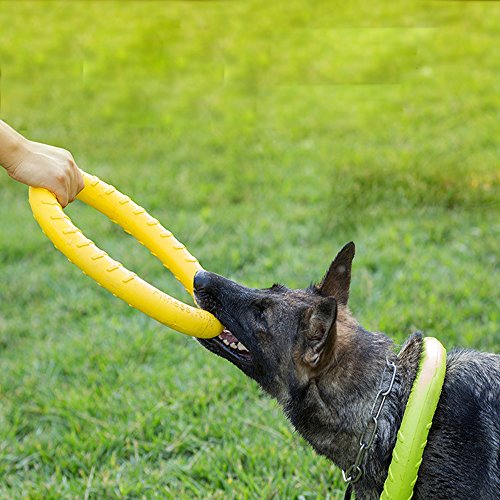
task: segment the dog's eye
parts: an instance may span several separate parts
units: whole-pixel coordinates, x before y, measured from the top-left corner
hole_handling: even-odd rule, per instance
[[[261,322],[265,322],[266,320],[266,315],[265,317],[266,310],[266,306],[264,303],[260,302],[255,304],[254,305],[254,316],[256,320],[257,321]]]
[[[265,309],[263,308],[257,308],[256,311],[255,315],[256,319],[260,321],[264,321],[265,319]]]

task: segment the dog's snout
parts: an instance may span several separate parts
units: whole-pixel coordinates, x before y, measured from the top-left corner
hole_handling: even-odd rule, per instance
[[[194,277],[194,289],[198,291],[201,291],[207,289],[209,285],[210,281],[210,273],[204,270],[200,270],[198,271],[197,271]]]

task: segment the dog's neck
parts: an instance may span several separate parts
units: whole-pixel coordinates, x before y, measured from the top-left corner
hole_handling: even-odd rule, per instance
[[[398,357],[393,350],[393,343],[385,334],[368,332],[360,327],[352,328],[352,323],[349,328],[339,329],[338,343],[332,363],[327,371],[291,396],[286,406],[286,412],[297,430],[307,439],[317,452],[325,456],[345,470],[352,465],[359,450],[360,439],[370,417],[373,404],[379,390],[387,360],[394,361],[397,367],[395,383],[381,413],[375,441],[366,456],[363,477],[355,487],[358,495],[364,498],[379,498],[386,476],[397,434],[412,384],[416,374],[423,339],[418,334],[410,337]],[[390,373],[386,373],[384,383],[386,387]]]

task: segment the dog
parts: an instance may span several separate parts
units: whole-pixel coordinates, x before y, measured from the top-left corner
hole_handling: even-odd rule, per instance
[[[321,282],[304,289],[292,290],[278,283],[267,289],[250,289],[214,273],[199,270],[194,279],[195,299],[200,307],[210,312],[224,325],[225,330],[215,339],[198,339],[202,346],[229,361],[258,383],[268,394],[277,399],[294,428],[320,453],[345,470],[353,464],[374,402],[382,382],[387,383],[387,362],[396,364],[396,375],[393,386],[382,409],[375,439],[362,464],[363,476],[353,486],[357,499],[376,499],[381,495],[404,411],[417,370],[423,343],[422,334],[414,333],[404,344],[399,354],[394,354],[394,343],[383,333],[367,331],[355,320],[348,307],[352,263],[356,247],[350,242],[338,253]],[[454,349],[448,353],[445,381],[429,434],[413,495],[415,500],[444,499],[500,499],[500,355],[464,349]]]

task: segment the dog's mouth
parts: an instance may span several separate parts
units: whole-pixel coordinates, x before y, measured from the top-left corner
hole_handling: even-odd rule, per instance
[[[197,339],[202,345],[214,353],[226,358],[231,361],[247,362],[251,360],[251,354],[247,347],[240,341],[237,338],[232,332],[225,328],[218,336],[211,339]]]
[[[228,329],[224,329],[222,333],[216,338],[223,343],[226,348],[229,348],[232,353],[235,353],[241,356],[248,356],[250,355],[249,351],[246,346],[233,335]]]
[[[201,308],[214,315],[223,324],[224,328],[222,332],[214,338],[208,339],[196,338],[199,343],[210,351],[226,359],[234,364],[241,369],[249,368],[252,363],[252,356],[248,347],[225,325],[220,313],[222,308],[219,300],[214,295],[195,288],[195,298],[197,303]]]

